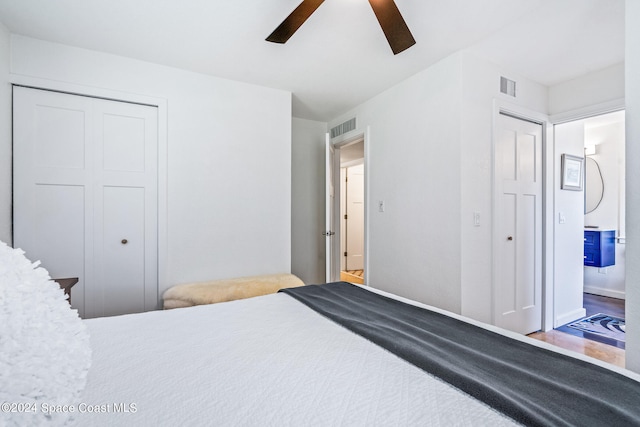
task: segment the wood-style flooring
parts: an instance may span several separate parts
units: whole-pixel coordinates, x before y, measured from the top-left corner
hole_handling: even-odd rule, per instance
[[[343,281],[359,284],[364,284],[364,270],[347,270],[340,272],[340,280]]]
[[[621,299],[607,297],[585,293],[583,303],[586,310],[586,315],[589,316],[600,313],[606,314],[625,319],[625,300]]]
[[[363,278],[364,276],[364,270],[360,269],[361,270],[346,270],[345,272],[349,274],[350,274]]]
[[[606,344],[572,335],[567,333],[556,330],[552,330],[548,332],[537,332],[529,335],[530,337],[541,340],[565,349],[583,354],[621,367],[625,367],[625,350]],[[589,294],[584,294],[584,306],[588,316],[599,313],[603,313],[623,318],[625,317],[624,306],[625,301],[618,299],[605,297]]]

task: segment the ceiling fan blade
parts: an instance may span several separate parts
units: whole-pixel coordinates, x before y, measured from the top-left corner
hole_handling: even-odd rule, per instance
[[[323,2],[325,0],[304,0],[265,40],[276,43],[286,43],[288,40],[298,29],[315,11]]]
[[[394,54],[395,55],[414,45],[416,42],[411,33],[398,8],[393,0],[368,0],[374,12],[385,35]]]

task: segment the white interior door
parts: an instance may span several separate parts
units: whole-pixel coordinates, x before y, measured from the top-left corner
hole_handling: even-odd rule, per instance
[[[342,230],[346,237],[345,245],[346,259],[346,270],[364,270],[364,164],[359,165],[346,168],[346,207],[345,218],[346,230]]]
[[[153,107],[26,88],[16,87],[14,91],[14,246],[23,248],[31,259],[38,259],[54,278],[78,277],[80,282],[72,288],[72,304],[84,318],[156,309],[158,303],[157,270],[157,109]]]
[[[496,213],[494,234],[494,301],[496,325],[524,334],[540,330],[542,318],[542,156],[543,143],[542,125],[500,114],[497,119],[495,158]]]

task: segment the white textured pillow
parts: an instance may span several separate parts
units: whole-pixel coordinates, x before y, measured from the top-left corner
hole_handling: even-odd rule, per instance
[[[52,282],[47,271],[37,263],[31,263],[20,249],[13,249],[0,241],[0,406],[0,425],[18,426],[35,425],[63,425],[71,419],[72,413],[62,410],[48,414],[42,410],[55,405],[73,405],[77,407],[81,391],[84,387],[91,362],[91,351],[87,329],[75,310],[71,309],[64,293],[56,283]]]

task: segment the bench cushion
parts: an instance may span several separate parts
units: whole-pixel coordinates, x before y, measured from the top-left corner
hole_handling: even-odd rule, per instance
[[[283,288],[303,286],[304,284],[299,278],[291,274],[272,274],[219,280],[176,285],[166,291],[163,296],[164,304],[164,309],[168,309],[223,302],[247,298],[274,293]]]

